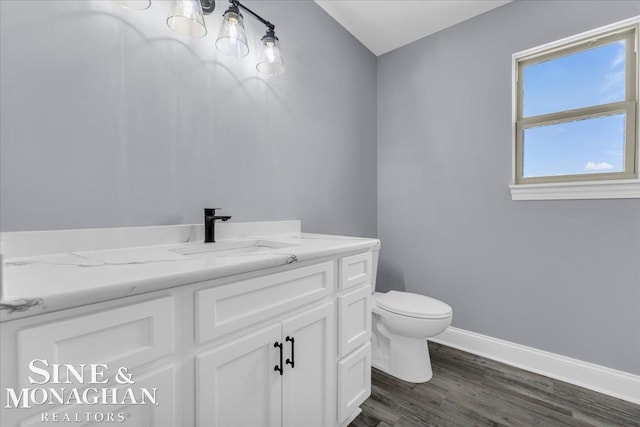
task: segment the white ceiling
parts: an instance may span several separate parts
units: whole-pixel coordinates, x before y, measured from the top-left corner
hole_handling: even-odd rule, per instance
[[[374,53],[378,56],[431,34],[510,2],[512,0],[316,0],[314,1]]]

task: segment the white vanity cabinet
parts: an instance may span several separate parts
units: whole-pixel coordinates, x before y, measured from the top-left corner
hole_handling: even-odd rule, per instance
[[[126,413],[126,419],[117,425],[169,427],[247,427],[344,427],[358,415],[360,405],[370,395],[371,367],[370,343],[371,251],[339,257],[328,257],[250,273],[4,322],[0,324],[2,340],[1,386],[3,391],[0,425],[8,427],[40,425],[43,411],[61,417],[65,414],[100,412]],[[7,389],[29,387],[29,362],[34,359],[46,359],[51,363],[89,364],[102,362],[114,368],[125,366],[134,377],[134,387],[158,387],[158,405],[134,406],[36,405],[31,408],[6,409]],[[87,388],[88,384],[77,384],[78,389]]]

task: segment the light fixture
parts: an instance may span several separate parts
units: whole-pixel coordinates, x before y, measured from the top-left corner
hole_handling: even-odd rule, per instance
[[[236,57],[243,57],[247,55],[249,51],[243,21],[243,16],[240,12],[238,6],[232,3],[224,14],[222,25],[215,44],[218,51],[226,55]]]
[[[138,10],[144,10],[150,8],[151,0],[112,0],[114,3],[129,9]]]
[[[192,37],[204,37],[207,33],[207,29],[204,20],[203,9],[200,0],[173,0],[171,4],[167,21],[167,25],[174,31],[180,34]]]
[[[235,57],[242,57],[247,55],[249,51],[241,10],[249,14],[264,24],[267,28],[266,34],[262,37],[256,68],[259,72],[270,75],[277,75],[284,72],[284,62],[280,51],[279,40],[275,35],[275,28],[273,24],[251,10],[237,0],[229,0],[230,5],[223,15],[223,22],[215,44],[217,49],[223,54]],[[172,0],[166,24],[175,32],[192,37],[204,37],[207,33],[204,16],[212,13],[215,8],[215,0]],[[131,9],[143,10],[150,6],[151,0],[111,0],[115,3]]]
[[[279,46],[279,40],[275,35],[273,28],[269,28],[261,40],[262,44],[260,50],[256,67],[259,72],[269,75],[277,75],[284,72],[284,61],[283,61]]]

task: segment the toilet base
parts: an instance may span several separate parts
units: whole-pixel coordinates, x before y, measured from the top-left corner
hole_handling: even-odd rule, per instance
[[[372,366],[390,375],[405,381],[413,383],[423,383],[429,381],[433,375],[427,341],[426,339],[418,339],[395,336],[393,340],[383,344],[387,344],[389,348],[383,349],[374,347],[372,356]]]

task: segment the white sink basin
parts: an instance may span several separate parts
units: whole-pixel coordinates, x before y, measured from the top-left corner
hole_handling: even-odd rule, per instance
[[[207,254],[219,256],[226,256],[247,254],[254,253],[267,252],[288,247],[299,246],[296,244],[264,240],[252,240],[250,241],[227,242],[227,241],[208,243],[200,243],[173,249],[168,249],[172,252],[184,255]]]

